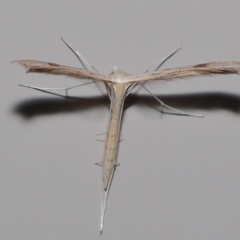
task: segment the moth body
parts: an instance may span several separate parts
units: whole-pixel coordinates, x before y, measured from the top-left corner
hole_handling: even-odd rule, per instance
[[[122,111],[126,95],[127,85],[126,83],[115,83],[113,84],[108,84],[108,88],[110,93],[111,103],[110,110],[110,114],[108,124],[106,137],[103,157],[102,162],[103,184],[105,192],[109,186],[109,182],[112,174],[117,164],[117,158],[119,142],[120,132],[120,128],[122,115]]]

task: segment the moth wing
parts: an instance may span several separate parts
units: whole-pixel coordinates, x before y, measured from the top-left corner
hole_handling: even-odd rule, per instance
[[[62,75],[68,76],[81,79],[88,79],[106,82],[110,82],[112,80],[106,75],[101,74],[92,72],[84,69],[71,67],[57,64],[53,63],[45,62],[34,60],[15,60],[17,61],[13,61],[13,63],[17,63],[27,68],[27,72],[43,73],[47,74]]]
[[[177,68],[163,70],[145,74],[142,74],[137,76],[133,76],[129,78],[129,82],[146,82],[151,80],[168,81],[177,79],[193,77],[208,76],[212,75],[229,74],[239,74],[240,68],[240,61],[223,61],[221,62],[212,62],[200,64],[189,66]]]

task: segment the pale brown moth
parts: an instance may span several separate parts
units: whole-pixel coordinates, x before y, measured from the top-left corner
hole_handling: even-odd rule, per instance
[[[161,70],[159,70],[163,63],[176,53],[180,48],[165,58],[159,63],[155,65],[155,68],[152,72],[148,70],[143,74],[134,76],[124,72],[115,67],[113,71],[108,75],[98,73],[96,69],[92,66],[76,51],[65,41],[62,39],[66,45],[70,48],[80,61],[84,69],[70,67],[53,63],[44,62],[33,60],[22,60],[12,61],[22,65],[27,68],[27,72],[44,73],[48,74],[63,75],[69,76],[81,80],[87,79],[93,82],[99,81],[104,83],[111,102],[110,109],[110,116],[106,133],[106,137],[102,162],[98,164],[102,169],[102,191],[101,208],[100,231],[102,235],[105,209],[109,191],[116,167],[118,165],[117,160],[118,149],[120,138],[120,128],[123,108],[125,99],[134,87],[138,86],[142,87],[152,94],[161,105],[167,107],[184,115],[197,116],[202,117],[199,115],[188,114],[175,109],[168,106],[161,101],[144,86],[151,81],[169,81],[177,79],[194,77],[218,75],[223,74],[239,74],[240,68],[240,61],[232,61],[212,62],[177,68]],[[45,92],[55,94],[46,90],[49,88],[42,88],[24,85],[19,85],[26,87]],[[64,88],[66,92],[73,87],[69,88]]]

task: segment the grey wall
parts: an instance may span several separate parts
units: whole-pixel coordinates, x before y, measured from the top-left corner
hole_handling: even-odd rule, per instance
[[[61,87],[77,85],[79,81],[70,78],[33,74],[26,75],[23,68],[9,63],[17,59],[34,59],[79,67],[78,61],[60,40],[61,36],[82,53],[84,57],[102,73],[109,73],[115,65],[131,74],[140,73],[182,45],[182,50],[163,66],[168,68],[220,60],[240,60],[239,1],[212,0],[208,1],[72,1],[1,1],[0,14],[0,46],[1,94],[0,147],[1,151],[0,172],[0,239],[8,240],[99,239],[100,201],[100,168],[93,164],[102,160],[103,143],[96,141],[96,134],[105,132],[108,119],[108,99],[103,97],[106,89],[91,85],[74,90],[72,94],[84,98],[78,102],[71,102],[33,90],[18,87],[19,83],[45,87]],[[163,239],[202,240],[239,239],[240,197],[239,191],[240,175],[239,147],[240,133],[240,75],[175,81],[171,83],[151,83],[148,88],[169,105],[191,113],[203,114],[205,118],[186,117],[159,113],[159,108],[147,93],[142,90],[138,93],[139,98],[127,100],[122,129],[123,140],[121,144],[118,160],[121,166],[117,168],[110,193],[102,239]]]

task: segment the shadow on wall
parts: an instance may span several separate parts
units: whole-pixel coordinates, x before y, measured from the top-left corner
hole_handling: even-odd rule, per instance
[[[42,98],[26,100],[16,105],[13,110],[15,114],[21,115],[27,119],[40,115],[45,115],[63,112],[87,111],[96,108],[101,107],[108,106],[110,102],[108,96],[101,96],[99,97],[94,97],[67,99]],[[234,113],[239,113],[240,109],[240,96],[238,95],[223,93],[197,93],[199,94],[169,95],[155,95],[162,101],[166,104],[179,109],[199,109],[212,110],[223,109],[228,110]],[[160,111],[161,107],[159,103],[151,96],[145,95],[138,95],[132,94],[127,97],[125,104],[125,109],[131,106],[136,105],[143,107],[151,107],[159,111]]]

